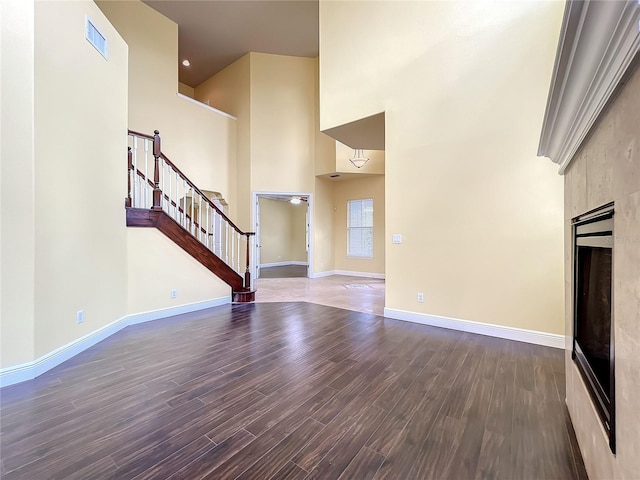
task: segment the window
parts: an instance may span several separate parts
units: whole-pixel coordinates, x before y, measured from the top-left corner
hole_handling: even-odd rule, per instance
[[[363,199],[361,200],[349,200],[347,203],[347,256],[356,257],[373,258],[373,199]]]

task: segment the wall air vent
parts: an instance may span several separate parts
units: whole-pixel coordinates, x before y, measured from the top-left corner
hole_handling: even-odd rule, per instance
[[[106,38],[96,27],[87,16],[85,19],[85,34],[86,38],[98,51],[105,59],[108,59],[108,43]]]

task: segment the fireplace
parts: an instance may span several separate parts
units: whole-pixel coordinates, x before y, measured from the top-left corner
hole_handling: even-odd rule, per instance
[[[609,439],[610,450],[615,454],[615,357],[612,303],[613,217],[613,204],[576,218],[573,223],[574,241],[574,327],[572,356],[584,380]]]

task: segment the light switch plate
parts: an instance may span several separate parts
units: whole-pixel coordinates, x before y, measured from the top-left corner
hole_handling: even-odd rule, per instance
[[[392,243],[395,244],[401,244],[402,242],[402,235],[400,234],[393,234],[392,237]]]

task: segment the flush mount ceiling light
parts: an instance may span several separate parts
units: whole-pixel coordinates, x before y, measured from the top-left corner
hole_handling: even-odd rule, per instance
[[[182,65],[186,67],[189,67],[190,65],[190,61],[187,59],[186,59],[182,61]]]
[[[293,197],[290,199],[290,203],[294,204],[292,205],[297,205],[301,203],[301,199],[298,197]]]
[[[369,158],[365,157],[363,149],[354,149],[354,156],[348,160],[357,168],[362,168],[369,160]]]

